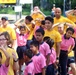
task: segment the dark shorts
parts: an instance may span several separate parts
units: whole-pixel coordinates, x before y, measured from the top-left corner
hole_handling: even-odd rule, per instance
[[[23,58],[23,54],[26,49],[27,49],[26,46],[18,46],[17,48],[17,52],[19,59],[22,59]]]
[[[68,57],[68,63],[67,63],[69,67],[71,63],[75,63],[75,58],[73,57]]]
[[[46,69],[46,75],[55,75],[55,71],[54,66],[53,64],[49,65],[48,65]]]

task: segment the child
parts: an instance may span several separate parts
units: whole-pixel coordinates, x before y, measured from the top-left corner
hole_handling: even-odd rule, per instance
[[[42,28],[44,31],[45,29],[45,20],[43,20],[42,19],[41,24],[40,26],[35,26],[34,31],[34,35],[33,40],[37,40],[35,39],[36,35],[35,33],[37,29]]]
[[[2,50],[6,57],[6,60],[4,64],[2,64],[2,60],[3,56],[2,58],[2,53],[0,51],[0,75],[7,75],[8,71],[9,63],[10,58],[9,54],[8,54],[3,46],[0,46],[1,51]],[[0,39],[1,42],[3,39]]]
[[[33,55],[31,50],[27,50],[23,53],[25,54],[23,55],[26,66],[25,70],[24,75],[34,75],[34,64],[31,58],[32,58]]]
[[[32,41],[30,44],[30,48],[32,51],[34,55],[32,58],[32,59],[34,63],[35,69],[35,75],[45,75],[45,71],[46,67],[45,69],[46,65],[46,61],[45,58],[39,51],[39,43],[36,41]]]
[[[68,56],[69,50],[71,51],[73,48],[75,44],[74,40],[71,36],[73,35],[74,31],[74,29],[70,27],[68,29],[67,27],[66,33],[62,36],[62,40],[60,48],[61,51],[60,52],[59,62],[61,69],[61,75],[66,75],[67,73],[67,68],[66,70]]]
[[[54,66],[57,70],[57,66],[55,62],[56,62],[56,52],[54,48],[53,47],[54,43],[53,39],[52,39],[49,37],[44,37],[44,40],[50,47],[51,52],[50,57],[50,67],[48,66],[46,71],[46,75],[55,75],[55,71]],[[51,69],[50,70],[50,71],[47,70]]]
[[[21,65],[23,65],[23,61],[24,63],[23,58],[23,52],[27,49],[26,45],[27,43],[28,33],[25,33],[26,28],[24,27],[26,26],[19,26],[19,30],[20,32],[19,34],[16,30],[17,42],[17,46],[18,44],[17,51],[19,58],[19,62],[20,70],[21,72]],[[17,27],[16,26],[16,28],[17,28]]]
[[[49,64],[50,60],[50,53],[51,53],[49,45],[45,42],[43,40],[44,34],[44,30],[42,28],[38,28],[40,29],[37,29],[35,33],[36,35],[36,39],[39,43],[39,49],[40,53],[42,53],[46,59],[46,62],[47,66],[51,64]]]

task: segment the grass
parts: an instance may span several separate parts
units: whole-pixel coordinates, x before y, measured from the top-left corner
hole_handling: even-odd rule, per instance
[[[0,14],[15,14],[16,12],[11,8],[13,7],[9,7],[7,8],[0,8]],[[30,9],[23,9],[22,12],[23,15],[30,15]],[[42,12],[46,15],[50,15],[50,11],[42,10]]]

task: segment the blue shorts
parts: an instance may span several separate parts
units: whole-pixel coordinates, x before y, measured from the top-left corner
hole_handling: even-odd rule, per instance
[[[67,62],[68,66],[72,63],[75,63],[75,58],[73,57],[68,57],[68,64]]]
[[[26,46],[18,46],[17,48],[17,52],[19,59],[22,59],[23,58],[23,54],[26,49],[27,49]]]

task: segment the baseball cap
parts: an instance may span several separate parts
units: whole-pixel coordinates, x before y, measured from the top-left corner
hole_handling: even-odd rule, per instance
[[[7,20],[8,20],[8,17],[4,16],[6,17],[2,17],[1,20],[4,20],[2,19]]]

